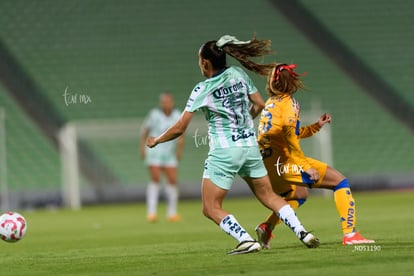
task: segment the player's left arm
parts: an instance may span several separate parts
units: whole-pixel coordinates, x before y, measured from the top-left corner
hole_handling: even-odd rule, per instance
[[[331,123],[332,119],[330,114],[326,113],[322,114],[324,115],[321,115],[317,122],[308,126],[302,127],[300,129],[299,134],[299,138],[306,138],[311,136],[318,132],[326,123]]]
[[[180,117],[174,125],[169,128],[163,133],[157,137],[148,137],[147,140],[147,146],[151,148],[155,147],[157,144],[166,142],[177,138],[183,134],[187,128],[192,118],[194,113],[192,112],[184,111],[181,115]]]
[[[143,159],[145,159],[146,155],[146,149],[145,151],[146,141],[150,133],[151,128],[154,123],[154,110],[151,110],[147,116],[144,120],[142,125],[141,128],[140,138],[139,147],[140,152],[142,160]]]

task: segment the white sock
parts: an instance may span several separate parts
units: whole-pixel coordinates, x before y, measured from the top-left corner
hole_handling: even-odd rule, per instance
[[[157,213],[157,209],[159,194],[159,185],[158,183],[150,182],[147,187],[146,194],[147,209],[147,213],[148,215],[152,215]]]
[[[300,233],[303,231],[307,232],[300,222],[291,206],[287,204],[280,209],[278,213],[279,218],[295,233],[298,238],[301,238]]]
[[[254,240],[245,230],[238,222],[233,215],[229,214],[221,221],[219,225],[222,230],[236,239],[239,243],[245,241],[250,241]]]
[[[165,192],[167,201],[167,216],[169,217],[173,216],[177,214],[177,210],[178,194],[178,189],[176,185],[173,185],[167,184],[165,188]]]

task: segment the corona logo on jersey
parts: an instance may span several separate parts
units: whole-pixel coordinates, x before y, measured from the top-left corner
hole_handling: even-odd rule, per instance
[[[236,92],[237,92],[243,88],[244,88],[243,82],[239,82],[233,85],[225,87],[220,87],[215,90],[214,89],[213,95],[216,99],[220,99],[225,97]]]

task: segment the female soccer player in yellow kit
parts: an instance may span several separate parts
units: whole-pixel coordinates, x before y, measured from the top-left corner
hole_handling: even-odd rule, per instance
[[[296,64],[277,64],[268,77],[266,88],[269,96],[261,115],[258,136],[258,141],[262,156],[275,193],[282,196],[295,209],[304,203],[308,195],[307,188],[323,188],[333,190],[336,207],[339,214],[342,227],[344,245],[371,243],[375,242],[361,236],[355,227],[356,223],[355,201],[353,198],[347,178],[339,172],[325,163],[305,156],[299,144],[299,139],[309,137],[318,132],[323,125],[331,122],[331,115],[324,113],[316,123],[300,128],[300,107],[298,101],[292,96],[296,91],[305,87],[294,70]],[[270,248],[270,241],[274,227],[281,222],[277,214],[273,213],[265,221],[257,226],[256,231],[259,241],[263,248]]]

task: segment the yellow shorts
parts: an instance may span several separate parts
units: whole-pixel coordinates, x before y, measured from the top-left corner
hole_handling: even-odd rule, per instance
[[[289,195],[293,195],[296,189],[296,185],[303,186],[310,188],[316,188],[320,186],[325,176],[327,169],[327,164],[318,160],[307,158],[306,159],[313,168],[317,170],[320,176],[319,180],[315,182],[309,179],[309,177],[298,165],[294,164],[292,160],[281,157],[273,150],[268,148],[266,151],[266,155],[262,154],[264,163],[268,173],[274,192],[286,198]]]

